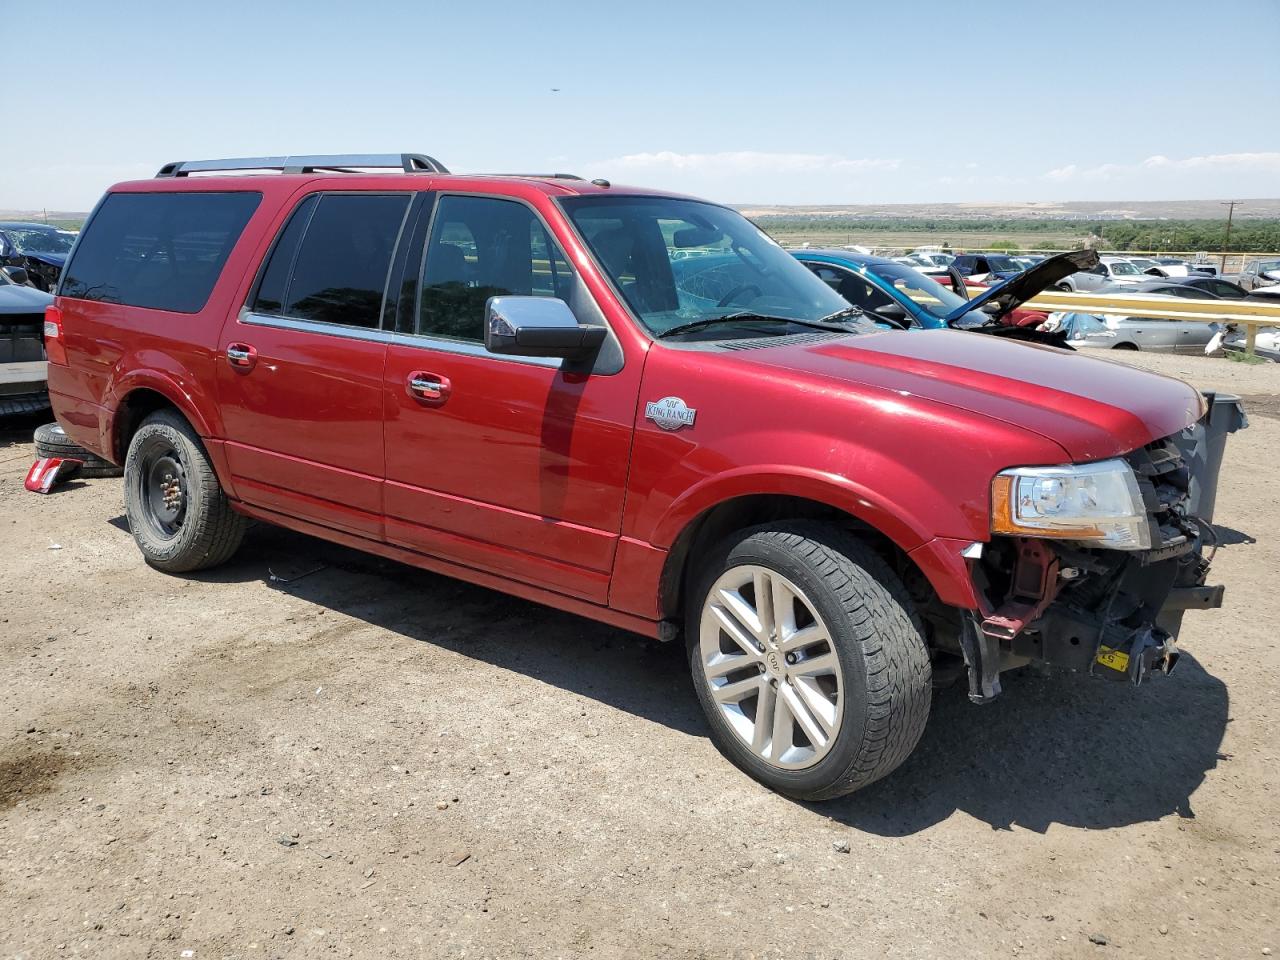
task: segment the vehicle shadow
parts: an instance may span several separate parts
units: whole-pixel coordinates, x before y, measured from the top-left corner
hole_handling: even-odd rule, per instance
[[[930,722],[916,751],[898,772],[850,797],[803,807],[859,830],[895,838],[919,832],[962,811],[1000,830],[1017,826],[1043,833],[1052,823],[1101,830],[1171,815],[1194,817],[1191,796],[1217,762],[1228,717],[1227,687],[1185,653],[1173,678],[1152,677],[1140,688],[1062,672],[1045,677],[1028,668],[1004,675],[1005,695],[986,707],[969,704],[963,682],[935,694]],[[257,526],[234,562],[195,577],[206,582],[267,582],[272,587],[403,636],[526,675],[689,735],[705,737],[709,732],[690,684],[683,650],[532,603],[277,528]],[[737,776],[725,761],[723,777]]]

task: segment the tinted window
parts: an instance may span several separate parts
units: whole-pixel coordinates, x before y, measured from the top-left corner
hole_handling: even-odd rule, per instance
[[[1221,297],[1229,299],[1239,299],[1245,296],[1242,290],[1233,284],[1223,281],[1212,280],[1208,284],[1209,288]]]
[[[304,200],[295,211],[282,231],[270,254],[252,306],[254,312],[277,316],[282,311],[289,276],[303,235],[318,201],[318,195],[312,195]]]
[[[440,199],[430,235],[423,272],[419,315],[416,333],[466,341],[483,341],[483,322],[486,300],[495,295],[555,296],[574,306],[576,279],[563,252],[530,208],[520,203],[496,198],[445,196]]]
[[[321,197],[309,219],[283,297],[283,315],[318,322],[365,328],[379,328],[383,294],[391,258],[409,201],[408,195],[358,195],[326,195]],[[264,285],[276,266],[273,262],[264,276]]]
[[[60,293],[67,297],[190,313],[198,312],[205,305],[229,254],[260,201],[260,193],[235,192],[231,193],[196,193],[110,194],[91,219],[61,282]]]

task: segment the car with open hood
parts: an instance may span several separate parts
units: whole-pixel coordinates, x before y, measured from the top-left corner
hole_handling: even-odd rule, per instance
[[[0,222],[0,266],[16,266],[25,269],[30,284],[43,291],[51,291],[57,282],[75,239],[74,234],[40,223],[16,222]]]
[[[143,559],[158,570],[184,574],[230,561],[250,519],[273,523],[664,640],[681,642],[713,742],[741,769],[784,795],[816,801],[846,793],[888,774],[913,751],[929,715],[934,678],[967,676],[970,699],[984,704],[1001,694],[1001,672],[1037,660],[1133,685],[1175,666],[1181,610],[1218,606],[1222,589],[1208,584],[1213,457],[1194,455],[1217,408],[1185,383],[1066,351],[945,329],[885,330],[734,209],[692,198],[567,176],[453,175],[429,156],[366,155],[171,162],[154,179],[114,185],[89,217],[44,322],[53,410],[69,439],[123,468],[127,519]]]
[[[1023,306],[1025,302],[1073,272],[1088,269],[1098,262],[1096,253],[1090,250],[1074,251],[1047,258],[1006,280],[985,287],[972,284],[956,270],[951,271],[949,287],[899,262],[837,249],[806,249],[792,250],[792,254],[846,300],[880,323],[907,329],[963,329],[1038,342],[1061,343],[1060,338],[1041,338],[1032,330],[1047,319],[1047,312]]]

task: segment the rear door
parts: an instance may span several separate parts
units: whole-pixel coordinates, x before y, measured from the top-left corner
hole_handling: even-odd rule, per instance
[[[226,435],[226,456],[237,494],[250,504],[374,539],[382,535],[383,380],[389,332],[383,329],[387,278],[413,196],[406,192],[314,193],[299,202],[280,231],[244,309],[225,325],[218,360],[218,388]]]
[[[483,319],[486,299],[499,294],[555,296],[568,302],[581,323],[605,324],[598,307],[540,215],[523,201],[495,196],[442,194],[430,216],[420,216],[415,235],[425,241],[425,258],[406,270],[400,336],[389,349],[386,371],[386,538],[393,543],[514,580],[604,604],[619,533],[642,363],[624,364],[620,346],[611,336],[592,370],[566,369],[560,359],[493,356],[483,346]]]

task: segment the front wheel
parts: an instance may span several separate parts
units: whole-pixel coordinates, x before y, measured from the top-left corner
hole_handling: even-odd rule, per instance
[[[126,511],[133,536],[147,563],[169,573],[189,572],[219,565],[231,557],[239,546],[248,522],[232,510],[197,434],[179,413],[164,409],[147,416],[132,438],[125,463],[124,478]]]
[[[824,524],[799,522],[746,531],[724,544],[705,562],[689,612],[687,630],[691,668],[699,699],[710,722],[712,739],[733,763],[770,788],[797,799],[820,800],[847,794],[892,772],[907,758],[923,733],[931,704],[931,667],[920,625],[901,581],[865,541]]]

